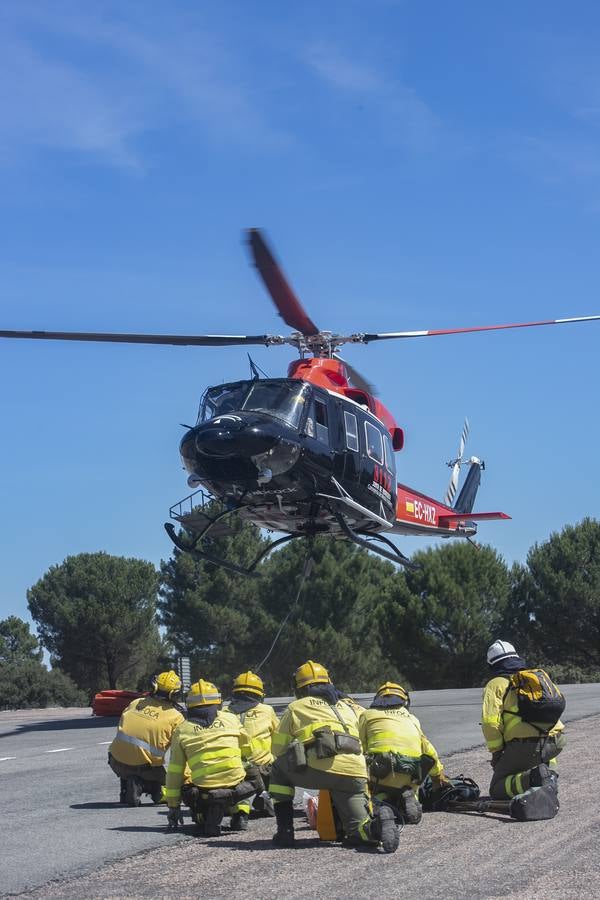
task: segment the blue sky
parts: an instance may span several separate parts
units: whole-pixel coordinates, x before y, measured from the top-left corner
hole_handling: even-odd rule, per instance
[[[249,264],[240,238],[243,227],[265,226],[296,290],[320,327],[341,332],[438,328],[600,313],[598,236],[600,217],[600,11],[594,3],[532,2],[511,7],[470,2],[434,3],[347,0],[324,3],[77,2],[4,2],[0,8],[0,301],[2,328],[190,333],[280,333],[282,325]],[[244,349],[185,349],[2,341],[0,349],[2,517],[0,615],[26,615],[26,589],[69,554],[99,550],[158,561],[171,553],[162,525],[170,504],[189,493],[177,453],[182,423],[192,423],[204,387],[248,374]],[[512,561],[565,524],[597,513],[600,496],[596,464],[599,323],[350,347],[347,358],[375,382],[406,433],[406,448],[397,458],[400,480],[441,498],[465,414],[472,421],[469,450],[487,461],[477,508],[507,511],[512,522],[481,524],[479,535]],[[256,349],[255,360],[271,375],[284,374],[290,349]],[[423,544],[406,539],[401,546],[408,553]]]

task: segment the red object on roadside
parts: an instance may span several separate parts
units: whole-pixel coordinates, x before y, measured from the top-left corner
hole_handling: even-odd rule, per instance
[[[126,707],[135,699],[148,695],[148,692],[140,692],[121,690],[107,690],[99,692],[95,695],[92,706],[92,714],[98,716],[120,716]]]

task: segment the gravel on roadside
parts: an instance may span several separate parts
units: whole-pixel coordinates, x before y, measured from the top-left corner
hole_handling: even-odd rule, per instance
[[[225,832],[217,839],[198,838],[126,858],[79,877],[51,883],[17,896],[27,898],[103,898],[208,898],[302,900],[307,897],[340,900],[356,896],[393,896],[413,894],[423,900],[442,898],[515,898],[521,900],[600,898],[600,868],[597,861],[600,844],[600,818],[596,784],[600,715],[568,724],[568,746],[559,759],[561,809],[554,821],[522,823],[497,815],[427,813],[419,826],[405,826],[398,851],[392,855],[360,851],[318,841],[302,816],[296,819],[297,847],[291,851],[272,848],[273,819],[251,821],[248,833]],[[489,756],[482,747],[450,755],[444,761],[448,775],[464,774],[474,778],[486,794],[490,775]],[[191,836],[195,831],[190,824],[184,828]]]

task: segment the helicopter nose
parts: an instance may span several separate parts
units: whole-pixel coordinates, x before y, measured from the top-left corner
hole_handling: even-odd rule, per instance
[[[204,456],[221,458],[234,456],[247,458],[267,451],[273,447],[277,440],[276,436],[259,424],[251,424],[240,421],[221,421],[213,423],[208,423],[197,428],[195,436],[195,445],[197,452]]]

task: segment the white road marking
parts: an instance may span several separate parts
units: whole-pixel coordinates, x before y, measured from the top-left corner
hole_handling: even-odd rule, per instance
[[[69,751],[74,749],[76,748],[60,748],[56,749],[44,751],[46,753],[55,753]]]
[[[99,742],[99,745],[107,745],[112,743],[112,741],[107,741],[103,742]]]
[[[0,758],[0,762],[3,761],[12,760],[17,758],[13,756],[7,756],[9,757],[4,757]]]

